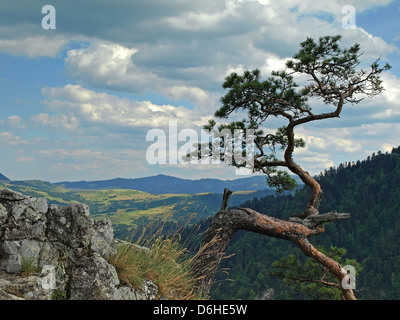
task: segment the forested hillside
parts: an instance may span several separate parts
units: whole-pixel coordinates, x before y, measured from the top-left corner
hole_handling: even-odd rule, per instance
[[[356,295],[358,299],[400,299],[400,148],[394,148],[391,153],[383,154],[379,152],[362,161],[341,164],[338,168],[331,168],[320,174],[318,180],[324,192],[324,197],[320,207],[321,213],[334,210],[351,213],[351,219],[327,224],[325,233],[311,239],[313,244],[322,246],[328,249],[332,246],[347,248],[347,257],[355,259],[362,265],[362,270],[356,277]],[[241,232],[235,236],[228,249],[227,255],[235,254],[233,257],[223,260],[212,295],[214,299],[254,299],[270,287],[274,289],[274,299],[286,299],[290,292],[279,280],[271,278],[268,274],[273,262],[289,254],[294,254],[301,258],[304,258],[299,249],[292,244],[285,241],[247,232]],[[270,196],[249,201],[241,205],[275,217],[286,218],[302,211],[309,198],[309,190],[305,188],[293,195],[286,195],[278,197]],[[229,276],[224,272],[229,268]]]

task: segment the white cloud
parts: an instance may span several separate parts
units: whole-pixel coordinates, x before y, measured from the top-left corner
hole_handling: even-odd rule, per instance
[[[80,119],[90,123],[99,124],[110,124],[119,126],[136,127],[167,127],[170,120],[178,120],[182,126],[192,126],[192,120],[196,120],[196,112],[181,106],[176,107],[171,105],[156,105],[149,101],[134,101],[103,92],[97,92],[84,88],[79,85],[67,85],[63,87],[51,88],[43,88],[42,93],[46,100],[43,102],[52,110],[71,114],[73,119]],[[47,121],[47,115],[38,115],[40,121]]]
[[[266,78],[270,71],[283,68],[285,60],[298,50],[298,43],[308,36],[316,38],[323,35],[340,33],[344,35],[343,44],[348,47],[356,42],[360,43],[366,62],[372,62],[375,58],[397,52],[395,46],[360,28],[344,31],[341,26],[342,6],[349,4],[346,0],[323,1],[307,0],[238,0],[172,1],[120,0],[115,2],[81,1],[77,11],[78,2],[60,2],[57,6],[57,30],[48,33],[40,28],[40,9],[36,15],[32,0],[20,0],[18,8],[27,7],[23,15],[18,15],[15,4],[0,3],[0,52],[31,57],[60,57],[67,45],[71,46],[65,53],[65,70],[76,82],[58,87],[50,82],[42,91],[45,109],[30,109],[28,113],[17,113],[1,121],[0,144],[6,147],[26,148],[26,154],[18,154],[13,160],[40,163],[41,169],[36,172],[46,178],[48,169],[53,176],[71,174],[71,179],[84,177],[127,176],[137,168],[141,172],[153,172],[161,169],[147,166],[143,159],[143,151],[146,147],[143,132],[154,127],[167,128],[170,120],[177,120],[181,128],[199,128],[218,107],[219,99],[222,94],[221,85],[225,76],[234,71],[240,73],[247,69],[261,68]],[[295,155],[310,171],[322,170],[327,166],[358,157],[362,158],[380,148],[387,150],[395,143],[400,132],[399,126],[400,108],[398,101],[400,81],[395,75],[387,73],[383,76],[386,92],[355,107],[346,107],[341,120],[337,122],[325,122],[299,128],[298,133],[306,140],[307,146],[304,150],[297,150]],[[214,167],[200,166],[194,170],[189,166],[178,167],[188,176],[223,175],[230,171]],[[350,3],[359,12],[389,3],[389,0],[355,0]],[[196,106],[196,109],[150,100],[154,96],[165,101],[174,100]],[[143,94],[147,101],[136,101],[123,97],[121,93]],[[35,142],[35,129],[49,136]],[[87,47],[79,47],[73,40],[84,40]],[[30,141],[25,140],[27,129],[33,131]],[[18,110],[28,110],[26,105],[19,104]],[[120,96],[110,92],[119,92]]]
[[[352,153],[357,152],[362,150],[362,147],[360,143],[350,139],[331,137],[331,142],[335,150],[342,150],[347,153]]]
[[[392,53],[399,53],[400,51],[398,47],[392,43],[388,43],[381,38],[373,35],[362,28],[358,26],[356,29],[348,33],[343,33],[343,41],[350,45],[354,43],[359,43],[361,48],[360,52],[364,53],[361,59],[369,65],[375,60],[381,57],[383,59],[387,59],[387,56]]]
[[[0,51],[14,55],[23,56],[29,56],[30,58],[45,57],[56,57],[60,52],[71,39],[65,35],[60,33],[54,34],[48,32],[45,36],[42,32],[36,32],[42,30],[33,26],[27,25],[23,25],[12,28],[5,26],[0,26]],[[35,32],[30,32],[33,30],[38,30]]]
[[[386,73],[382,75],[383,85],[385,89],[382,94],[382,97],[385,98],[386,102],[391,105],[396,106],[398,111],[400,111],[400,103],[399,99],[400,95],[400,78],[390,73]]]
[[[297,50],[299,42],[304,40],[306,36],[318,37],[322,35],[343,33],[345,46],[358,41],[366,53],[365,58],[373,59],[398,49],[394,46],[360,28],[345,33],[341,27],[342,7],[348,3],[344,1],[315,2],[310,0],[304,1],[245,1],[227,0],[211,6],[200,6],[193,2],[187,2],[181,9],[175,1],[170,3],[171,8],[164,16],[161,11],[155,11],[153,15],[145,9],[146,5],[141,3],[143,14],[136,17],[136,21],[130,22],[127,15],[121,15],[118,22],[109,28],[109,33],[105,34],[106,26],[97,32],[97,38],[90,38],[89,47],[69,50],[65,59],[65,66],[70,75],[82,84],[94,88],[141,94],[150,93],[163,94],[173,99],[179,99],[183,96],[193,104],[200,104],[208,100],[204,97],[210,91],[221,92],[221,83],[228,72],[259,68],[268,71],[283,68],[285,60]],[[387,1],[378,4],[372,1],[356,1],[352,3],[359,12],[377,5],[385,5]],[[334,21],[325,18],[330,15]],[[138,38],[138,30],[143,34]],[[131,8],[138,10],[133,3]],[[104,23],[111,23],[108,18]]]
[[[205,106],[211,103],[212,98],[208,92],[199,88],[195,87],[181,86],[174,86],[165,90],[164,91],[166,96],[171,98],[175,100],[180,100],[184,99],[189,101],[193,103],[197,106]]]
[[[132,60],[133,56],[138,50],[134,48],[128,48],[115,43],[108,43],[96,40],[91,42],[88,48],[69,50],[65,59],[65,64],[70,75],[77,79],[96,87],[120,90],[124,90],[130,92],[141,92],[157,80],[157,76],[150,71],[141,69],[134,65]]]
[[[21,139],[21,137],[14,134],[8,131],[2,131],[4,132],[0,132],[0,143],[6,146],[10,146],[27,145],[29,142],[26,140]]]
[[[203,107],[214,105],[218,98],[213,97],[207,91],[182,80],[174,79],[168,75],[162,75],[162,72],[158,72],[154,69],[139,67],[134,64],[135,56],[138,52],[138,49],[126,47],[118,44],[96,40],[92,42],[88,48],[69,50],[66,57],[65,62],[66,67],[70,75],[75,79],[90,86],[101,89],[110,89],[125,92],[142,94],[146,92],[155,92],[160,93],[169,98],[175,100],[184,100],[198,107]],[[182,77],[204,78],[207,73],[210,77],[210,69],[201,67],[199,68],[182,68],[176,76],[177,78]],[[158,48],[153,48],[156,52]]]
[[[79,119],[73,116],[68,116],[64,114],[49,115],[48,113],[41,113],[30,117],[30,119],[34,124],[44,127],[42,126],[50,127],[57,130],[62,129],[73,131],[79,127],[80,123]]]
[[[312,175],[316,175],[323,171],[325,169],[335,166],[335,162],[331,159],[331,155],[327,154],[310,154],[307,156],[299,157],[299,158],[295,160],[307,171]]]
[[[77,142],[73,145],[67,145],[59,148],[39,149],[32,152],[33,156],[38,162],[43,164],[40,170],[44,172],[45,170],[54,177],[51,181],[58,181],[65,180],[73,181],[85,179],[93,180],[97,180],[101,177],[107,179],[118,177],[134,177],[139,173],[144,176],[151,171],[143,160],[143,151],[131,149],[101,150],[93,147],[85,148],[80,147],[81,142]],[[65,178],[64,172],[68,172],[68,178]]]
[[[260,69],[263,71],[267,74],[269,74],[273,71],[281,70],[285,69],[286,62],[290,59],[288,58],[283,59],[272,53],[268,53],[267,52],[264,66]]]
[[[19,116],[18,115],[8,116],[7,121],[8,125],[12,128],[19,129],[25,129],[27,128],[25,124],[23,123],[23,119]]]

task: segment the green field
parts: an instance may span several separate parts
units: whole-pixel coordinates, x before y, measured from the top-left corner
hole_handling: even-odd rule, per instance
[[[190,220],[194,222],[215,214],[219,210],[221,203],[222,195],[210,193],[192,194],[166,194],[156,195],[141,191],[126,189],[88,190],[72,190],[41,181],[35,180],[33,181],[17,181],[0,184],[0,187],[7,188],[35,197],[42,197],[48,199],[50,203],[62,205],[66,205],[79,202],[87,204],[90,208],[91,215],[94,219],[98,219],[107,217],[111,220],[114,226],[125,225],[127,226],[134,225],[136,220],[142,218],[153,220],[158,220],[183,221]],[[232,194],[230,205],[238,205],[244,201],[253,199],[257,192],[251,191],[243,191]]]

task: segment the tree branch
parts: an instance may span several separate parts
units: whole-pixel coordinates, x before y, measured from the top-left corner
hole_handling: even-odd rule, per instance
[[[332,222],[338,220],[349,219],[351,214],[347,213],[338,213],[334,211],[333,211],[331,212],[330,212],[318,215],[305,217],[304,219],[300,219],[301,215],[292,217],[287,220],[293,222],[301,224],[309,228],[315,228],[323,224],[328,222]]]
[[[224,190],[222,203],[220,211],[223,211],[227,209],[228,205],[229,199],[233,192],[227,188],[224,189]]]
[[[345,300],[356,300],[353,290],[349,287],[350,288],[345,288],[342,286],[343,280],[348,278],[348,275],[345,269],[341,267],[339,263],[333,259],[330,258],[317,249],[310,243],[308,239],[304,237],[305,238],[300,238],[295,242],[298,247],[302,250],[304,254],[312,258],[317,262],[323,265],[339,280],[340,284],[340,289],[342,293]]]
[[[207,296],[214,280],[215,274],[226,249],[236,231],[242,229],[269,236],[291,241],[297,245],[308,256],[312,257],[318,262],[322,264],[341,281],[348,274],[336,261],[328,257],[312,246],[308,240],[309,237],[324,233],[323,223],[350,218],[349,214],[341,214],[332,212],[315,217],[309,217],[301,221],[294,218],[290,221],[286,220],[282,220],[265,215],[248,208],[238,208],[226,210],[231,191],[225,188],[223,202],[220,211],[216,214],[207,230],[201,247],[198,253],[192,260],[192,271],[195,280],[196,278],[195,290],[200,291]],[[349,299],[355,298],[351,289],[347,289],[341,288],[345,297]]]

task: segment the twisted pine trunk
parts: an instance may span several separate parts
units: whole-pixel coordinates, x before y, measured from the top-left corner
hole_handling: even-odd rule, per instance
[[[228,199],[232,192],[225,188],[221,210],[217,213],[206,232],[201,248],[193,260],[192,267],[196,290],[207,296],[213,283],[217,269],[224,255],[226,248],[237,230],[242,229],[290,241],[294,243],[308,256],[325,266],[332,274],[336,276],[340,283],[340,288],[345,299],[352,300],[356,299],[351,288],[345,288],[341,285],[343,281],[348,275],[338,262],[328,257],[313,246],[308,240],[309,237],[320,234],[324,231],[322,223],[349,218],[348,214],[342,214],[333,212],[304,219],[294,218],[287,220],[276,219],[247,208],[240,208],[227,210]]]

